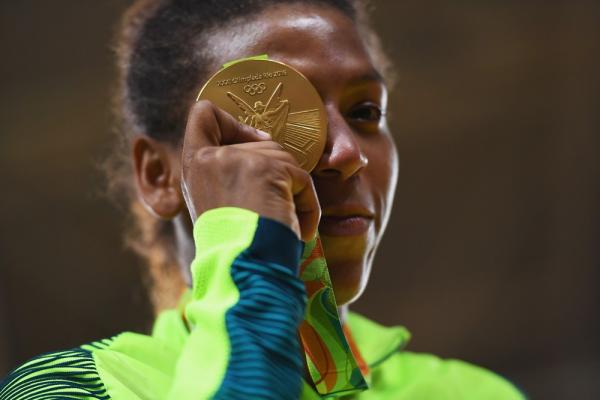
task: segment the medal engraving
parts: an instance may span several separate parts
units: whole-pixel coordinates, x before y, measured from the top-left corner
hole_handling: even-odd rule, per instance
[[[303,169],[310,171],[315,167],[324,149],[327,123],[323,104],[318,94],[310,82],[300,73],[288,65],[270,60],[243,60],[217,72],[204,86],[198,96],[198,100],[203,99],[209,100],[232,115],[241,122],[267,133],[287,151],[293,155]]]

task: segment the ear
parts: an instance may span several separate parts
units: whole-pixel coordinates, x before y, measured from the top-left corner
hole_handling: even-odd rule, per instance
[[[132,145],[132,156],[134,171],[134,178],[139,199],[151,213],[162,219],[172,219],[184,209],[184,201],[180,187],[180,176],[181,172],[180,155],[173,145],[155,140],[147,136],[139,135],[134,138]]]

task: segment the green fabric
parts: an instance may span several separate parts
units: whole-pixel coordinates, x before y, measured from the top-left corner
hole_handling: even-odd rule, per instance
[[[194,223],[194,236],[196,247],[196,257],[191,266],[193,281],[193,301],[186,307],[186,317],[194,329],[186,342],[178,363],[170,398],[179,400],[205,398],[209,397],[217,391],[223,379],[227,367],[230,351],[230,347],[225,320],[225,312],[239,300],[239,292],[231,277],[230,267],[234,259],[249,246],[253,239],[259,217],[257,213],[239,208],[224,207],[207,211]]]
[[[384,327],[357,314],[349,312],[347,322],[363,356],[371,369],[370,384],[371,389],[353,398],[363,400],[471,400],[522,400],[526,398],[510,383],[493,372],[459,360],[444,360],[430,354],[397,351],[406,346],[411,334],[403,327]],[[307,396],[303,400],[312,399]]]
[[[190,336],[178,312],[172,310],[162,313],[155,323],[152,337],[130,333],[123,333],[112,340],[108,339],[83,346],[79,349],[47,354],[37,357],[23,365],[13,372],[14,378],[0,389],[0,400],[32,400],[53,398],[139,400],[167,399],[170,384],[175,378],[177,359],[184,346],[181,338]],[[371,388],[350,399],[371,400],[519,400],[526,398],[508,382],[490,371],[458,360],[443,360],[435,356],[396,350],[405,346],[410,334],[402,327],[383,327],[355,313],[349,313],[347,323],[365,359],[371,367]],[[317,400],[322,398],[305,382],[300,400]],[[187,379],[205,380],[205,374],[187,377]],[[185,398],[206,399],[189,393]],[[50,379],[43,378],[55,374]]]
[[[512,384],[492,372],[459,360],[444,360],[432,355],[400,351],[408,342],[410,335],[404,327],[384,327],[358,314],[348,312],[347,323],[362,354],[371,369],[370,389],[355,396],[346,398],[365,400],[377,399],[382,400],[471,400],[521,400],[525,397],[516,390]],[[178,348],[183,349],[181,336],[190,336],[180,316],[175,311],[166,311],[158,319],[154,329],[154,337],[126,333],[117,337],[107,349],[94,351],[94,358],[99,362],[97,366],[108,393],[115,400],[163,399],[174,376]],[[305,381],[301,400],[322,399]],[[186,374],[187,379],[205,380],[206,374],[202,373],[199,378]],[[208,397],[192,396],[197,399],[203,399]]]
[[[187,319],[194,329],[189,333],[178,311],[172,310],[164,312],[157,318],[152,337],[133,333],[124,333],[118,336],[108,349],[93,352],[97,369],[111,398],[119,400],[158,399],[188,400],[210,398],[219,388],[227,367],[230,353],[230,346],[225,321],[225,312],[238,301],[239,293],[231,278],[230,267],[233,261],[252,241],[257,226],[258,214],[245,209],[224,207],[207,211],[201,215],[194,226],[194,233],[197,255],[191,266],[194,287],[189,304],[184,308]]]
[[[119,400],[124,399],[167,399],[177,360],[177,354],[170,348],[169,344],[144,335],[127,332],[117,336],[108,348],[92,352],[98,373],[111,399]]]
[[[226,68],[232,65],[242,61],[251,60],[268,60],[269,58],[267,54],[261,54],[263,55],[258,55],[239,59],[230,61],[224,64],[223,63],[223,68]]]
[[[401,326],[387,327],[382,326],[370,320],[359,314],[349,311],[346,322],[350,328],[359,349],[366,362],[370,368],[374,368],[383,362],[389,357],[406,346],[411,337],[410,332],[405,328]]]
[[[443,360],[433,355],[402,352],[394,355],[384,362],[380,368],[374,370],[372,380],[372,390],[366,392],[358,398],[362,400],[412,400],[421,399],[444,400],[519,400],[525,397],[511,384],[497,375],[487,370],[458,360]]]
[[[186,304],[181,309],[163,312],[157,319],[151,336],[127,332],[110,339],[89,344],[77,349],[39,356],[15,370],[0,385],[0,400],[37,400],[55,398],[133,400],[165,399],[169,400],[208,399],[219,389],[229,361],[230,346],[225,325],[225,311],[238,300],[239,294],[231,278],[229,268],[236,256],[250,245],[257,227],[258,215],[250,211],[234,208],[221,208],[203,213],[194,226],[194,235],[198,255],[192,264],[194,291],[185,298]],[[362,356],[370,368],[370,374],[366,378],[371,386],[369,390],[348,398],[364,400],[452,400],[484,399],[489,400],[520,400],[525,398],[509,382],[489,371],[458,360],[444,360],[432,355],[407,352],[403,350],[411,335],[402,327],[386,328],[350,311],[346,322]],[[308,400],[321,398],[305,381],[301,400]],[[185,315],[192,329],[184,322],[181,310],[185,310]]]
[[[86,399],[109,400],[110,398],[96,370],[91,350],[105,348],[112,342],[109,338],[101,341],[88,344],[80,348],[43,354],[31,359],[10,373],[4,380],[0,380],[0,400],[77,399]]]

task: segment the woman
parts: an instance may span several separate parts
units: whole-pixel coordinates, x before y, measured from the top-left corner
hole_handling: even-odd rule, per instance
[[[127,134],[124,141],[130,158],[131,175],[120,169],[116,175],[130,194],[139,229],[135,248],[149,259],[156,282],[156,303],[162,308],[173,292],[179,296],[186,284],[193,288],[181,296],[180,307],[160,313],[151,336],[128,332],[71,350],[41,355],[12,372],[0,385],[0,399],[207,399],[311,399],[349,395],[362,399],[519,399],[523,396],[508,383],[492,373],[466,363],[400,351],[409,337],[403,328],[384,328],[347,310],[365,289],[375,252],[389,218],[397,178],[398,156],[385,119],[387,97],[385,60],[379,49],[377,39],[366,23],[363,4],[348,0],[273,1],[139,0],[128,10],[119,44],[122,95],[120,107]],[[261,132],[241,124],[207,101],[193,102],[204,81],[226,62],[262,53],[296,68],[314,84],[325,105],[329,123],[325,150],[312,174],[305,173],[291,156]],[[350,348],[346,364],[335,358],[320,366],[306,337],[297,335],[306,313],[306,289],[299,277],[299,265],[314,255],[316,230],[320,235],[343,327],[341,342]]]

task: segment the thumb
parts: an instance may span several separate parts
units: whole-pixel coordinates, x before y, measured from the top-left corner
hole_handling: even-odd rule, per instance
[[[271,140],[270,135],[242,123],[226,112],[207,100],[200,100],[192,107],[188,119],[184,139],[184,149],[194,152],[203,147],[210,146],[216,146],[249,142],[253,142]]]

